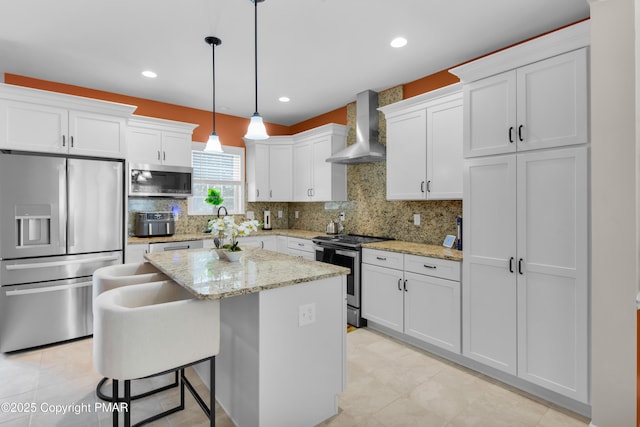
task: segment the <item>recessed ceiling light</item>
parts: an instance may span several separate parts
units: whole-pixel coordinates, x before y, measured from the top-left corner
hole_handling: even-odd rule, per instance
[[[142,75],[148,78],[156,78],[157,76],[158,75],[154,72],[149,70],[146,70],[142,72]]]
[[[398,38],[394,38],[391,42],[390,45],[395,48],[399,48],[405,46],[407,43],[407,39],[406,39],[402,37],[396,37]]]
[[[280,102],[281,102],[285,103],[290,101],[290,98],[289,98],[285,96],[280,96],[282,97],[278,98]]]

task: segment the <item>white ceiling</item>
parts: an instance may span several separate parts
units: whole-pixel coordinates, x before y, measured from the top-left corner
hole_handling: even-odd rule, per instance
[[[358,92],[368,89],[378,91],[409,82],[528,38],[590,16],[587,0],[266,0],[258,5],[258,35],[259,111],[267,122],[289,125],[343,106],[353,101]],[[13,0],[0,12],[0,71],[97,89],[207,110],[211,110],[211,47],[203,41],[205,36],[212,35],[222,38],[222,44],[216,48],[216,106],[218,112],[245,117],[254,112],[254,4],[248,0]],[[408,45],[401,49],[390,48],[389,41],[397,35],[407,37]],[[154,70],[160,76],[151,80],[140,76],[144,69]],[[276,99],[284,94],[292,101],[285,104]]]

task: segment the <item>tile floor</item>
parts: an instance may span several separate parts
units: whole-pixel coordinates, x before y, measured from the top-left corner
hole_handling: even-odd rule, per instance
[[[482,375],[460,367],[367,329],[360,329],[348,334],[348,388],[339,398],[340,413],[320,425],[326,427],[348,426],[365,427],[419,426],[426,427],[492,426],[583,427],[588,425],[588,420],[521,393]],[[0,356],[0,425],[7,427],[46,426],[73,426],[86,427],[111,425],[111,414],[96,407],[95,387],[101,376],[92,367],[92,339],[84,339],[54,346]],[[190,394],[186,393],[187,409],[155,422],[152,426],[206,426],[209,422]],[[137,402],[132,418],[133,422],[176,404],[178,396],[176,389]],[[14,404],[35,403],[36,411],[32,413],[8,412],[3,409],[7,403]],[[208,392],[193,371],[187,374],[204,398],[208,400]],[[231,427],[232,423],[221,409],[217,408],[216,426]],[[76,403],[75,412],[55,413],[56,405],[64,406]],[[148,384],[135,383],[134,388],[165,383],[168,378],[155,378]]]

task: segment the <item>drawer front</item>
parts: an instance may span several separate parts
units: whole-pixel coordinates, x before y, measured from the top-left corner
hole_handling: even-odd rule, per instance
[[[405,271],[451,280],[461,281],[460,262],[435,258],[412,255],[405,255]]]
[[[302,251],[314,253],[315,251],[313,246],[313,242],[310,240],[292,237],[288,237],[288,248],[297,250]]]
[[[401,270],[404,268],[404,256],[402,253],[363,248],[362,253],[362,262],[368,264]]]

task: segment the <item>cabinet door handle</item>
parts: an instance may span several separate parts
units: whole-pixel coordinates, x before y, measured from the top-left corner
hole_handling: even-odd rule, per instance
[[[261,243],[261,248],[264,249],[264,241],[259,242]]]
[[[408,291],[407,284],[407,280],[404,280],[404,285],[403,283],[404,291],[406,292]]]
[[[64,135],[62,135],[62,147],[65,147],[66,143],[66,136]]]
[[[166,153],[167,152],[163,151],[163,161],[166,160]]]
[[[398,279],[398,290],[401,291],[402,291],[401,285],[402,279],[400,279],[402,278]]]
[[[424,186],[425,182],[423,181],[421,181],[420,188],[420,189],[422,193],[426,192],[424,190]]]
[[[522,275],[524,274],[522,270],[522,268],[523,258],[520,258],[518,262],[518,271],[520,275]]]
[[[259,196],[260,192],[259,194],[259,189],[256,189],[256,197],[260,197]]]
[[[157,160],[160,160],[161,156],[160,158],[160,152],[158,149],[157,154]]]
[[[509,126],[509,142],[512,143],[514,142],[513,137],[513,131],[514,129],[512,125],[510,128]]]
[[[510,273],[514,273],[513,266],[514,257],[510,257],[509,262],[509,269]]]
[[[72,136],[70,136],[70,145],[73,149],[74,145],[74,137]]]
[[[422,265],[426,268],[432,269],[436,269],[438,267],[436,266],[425,264]]]
[[[427,192],[428,192],[432,191],[430,189],[430,182],[432,181],[428,180],[427,183]]]
[[[523,125],[520,125],[518,129],[518,135],[519,141],[523,142],[524,141],[522,135]]]
[[[377,261],[378,260],[385,261],[388,259],[385,257],[376,256]]]

